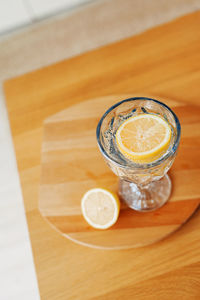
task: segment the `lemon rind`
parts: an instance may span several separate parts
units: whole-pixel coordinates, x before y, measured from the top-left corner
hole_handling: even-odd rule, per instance
[[[93,188],[95,189],[91,189],[85,193],[81,201],[81,208],[83,216],[89,225],[96,229],[107,229],[111,227],[111,226],[115,224],[118,218],[120,209],[120,202],[118,196],[113,193],[105,189],[99,188]],[[85,215],[85,210],[84,205],[87,198],[91,193],[95,193],[97,192],[102,192],[108,195],[112,200],[114,204],[115,208],[113,219],[109,222],[104,225],[100,225],[96,223],[92,222],[91,223],[90,217],[89,219],[86,213]]]
[[[141,160],[157,156],[166,149],[168,148],[170,142],[171,136],[171,129],[167,122],[163,119],[162,118],[155,115],[145,114],[135,116],[131,117],[121,124],[117,131],[116,135],[116,139],[118,146],[122,153],[123,153],[129,157],[134,160]],[[120,134],[124,127],[126,125],[134,119],[134,120],[144,118],[149,118],[156,119],[159,123],[163,124],[166,129],[166,134],[164,139],[159,145],[148,151],[140,152],[141,153],[135,152],[134,152],[128,149],[123,145]]]

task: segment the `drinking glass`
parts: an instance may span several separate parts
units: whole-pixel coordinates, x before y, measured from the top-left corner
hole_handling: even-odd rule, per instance
[[[98,145],[101,152],[106,162],[111,169],[119,178],[119,195],[126,203],[130,207],[135,210],[143,212],[155,210],[165,204],[169,197],[171,192],[171,181],[167,173],[173,163],[176,156],[179,144],[181,131],[179,120],[175,114],[166,104],[154,99],[143,97],[135,97],[120,101],[107,110],[99,121],[96,132]],[[171,126],[172,135],[168,149],[163,152],[159,158],[149,163],[136,163],[122,154],[118,148],[115,137],[117,130],[122,123],[129,118],[143,113],[157,115],[163,118]]]

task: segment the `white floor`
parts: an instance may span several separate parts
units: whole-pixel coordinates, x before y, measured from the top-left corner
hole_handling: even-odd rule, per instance
[[[44,18],[48,16],[64,10],[68,10],[84,3],[91,2],[91,0],[41,0],[0,0],[0,34],[6,33],[8,31],[13,30],[16,28],[30,24],[40,19]],[[93,0],[94,3],[97,0]]]
[[[1,96],[0,101],[0,181],[0,300],[38,300],[40,299],[35,272],[27,226],[19,180],[10,131],[4,99]]]

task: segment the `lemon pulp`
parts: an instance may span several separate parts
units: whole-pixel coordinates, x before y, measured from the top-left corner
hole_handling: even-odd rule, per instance
[[[119,199],[117,195],[105,189],[101,188],[95,188],[86,192],[83,197],[81,203],[81,207],[83,216],[88,223],[90,225],[95,228],[102,229],[106,229],[110,227],[117,221],[120,209],[120,203]]]
[[[129,118],[121,124],[116,133],[116,140],[118,147],[122,154],[135,162],[142,163],[148,163],[160,157],[164,151],[168,149],[170,143],[172,131],[170,125],[161,117],[157,115],[149,114],[140,114]]]

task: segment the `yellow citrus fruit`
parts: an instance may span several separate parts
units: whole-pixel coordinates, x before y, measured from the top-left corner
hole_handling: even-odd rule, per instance
[[[117,221],[120,209],[120,202],[118,196],[105,189],[101,188],[95,188],[86,192],[82,199],[81,204],[82,213],[85,219],[88,223],[90,225],[95,228],[100,229],[106,229],[110,227]]]
[[[135,162],[140,163],[148,163],[158,159],[169,146],[172,132],[169,124],[161,117],[157,115],[151,114],[140,114],[129,118],[121,124],[116,133],[116,140],[119,150],[127,157]]]

